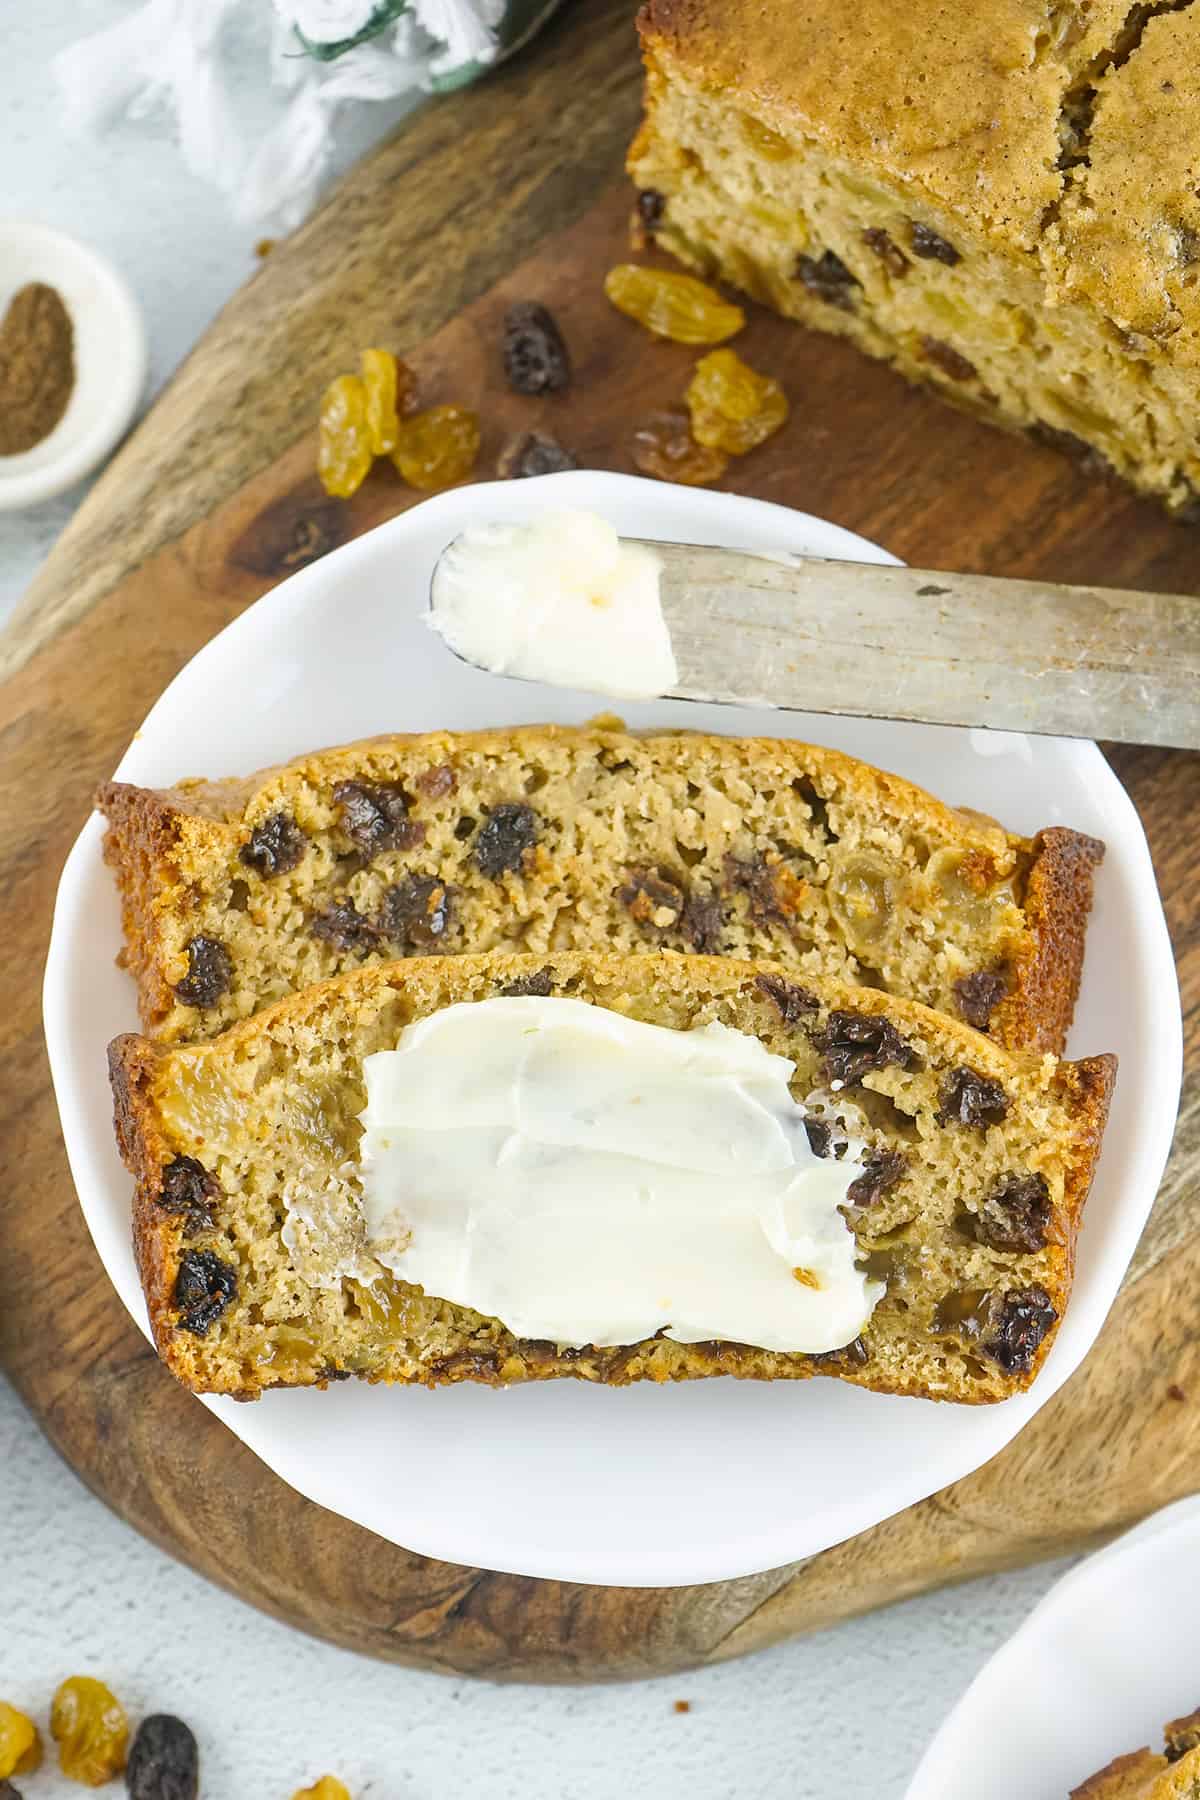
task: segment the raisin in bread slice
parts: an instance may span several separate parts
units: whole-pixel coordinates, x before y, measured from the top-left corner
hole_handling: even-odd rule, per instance
[[[144,1028],[169,1042],[209,1036],[290,992],[366,963],[445,952],[666,949],[786,959],[807,977],[849,980],[918,999],[985,1029],[1007,1046],[1061,1050],[1078,987],[1098,842],[1058,827],[1026,840],[977,815],[954,811],[906,781],[835,752],[789,742],[537,725],[472,733],[383,738],[314,754],[240,782],[189,781],[162,792],[110,784],[98,799],[110,822],[105,852],[117,875]]]
[[[1116,1062],[1107,1056],[1076,1063],[1007,1052],[973,1029],[917,1004],[845,983],[797,984],[785,965],[669,953],[633,956],[558,954],[407,960],[362,970],[292,996],[207,1043],[174,1048],[138,1035],[118,1038],[109,1052],[119,1148],[137,1182],[133,1235],[158,1353],[193,1390],[253,1397],[269,1387],[316,1384],[345,1375],[429,1385],[469,1378],[497,1384],[564,1375],[613,1384],[727,1374],[768,1379],[830,1374],[879,1391],[971,1402],[999,1401],[1032,1382],[1069,1298],[1076,1234],[1100,1144]],[[848,1137],[865,1145],[866,1172],[845,1212],[868,1271],[887,1287],[860,1339],[833,1355],[781,1354],[724,1342],[685,1345],[662,1338],[616,1349],[571,1349],[515,1338],[495,1321],[401,1283],[375,1262],[363,1238],[358,1161],[364,1056],[394,1047],[405,1025],[445,1006],[513,993],[567,996],[675,1030],[722,1021],[796,1063],[791,1089],[813,1120],[814,1148],[827,1155]]]
[[[1200,1711],[1170,1723],[1164,1728],[1165,1754],[1156,1754],[1145,1748],[1120,1756],[1072,1791],[1070,1800],[1200,1800]]]
[[[643,196],[639,211],[661,245],[704,274],[718,275],[803,324],[839,335],[979,417],[1056,445],[1192,513],[1200,490],[1200,455],[1194,423],[1200,398],[1200,204],[1195,174],[1200,145],[1200,8],[1109,0],[1047,8],[1043,0],[910,0],[812,1],[801,9],[788,0],[648,0],[639,19],[647,66],[645,118],[628,166]]]

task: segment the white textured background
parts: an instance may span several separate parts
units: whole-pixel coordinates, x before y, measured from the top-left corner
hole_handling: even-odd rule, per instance
[[[54,1456],[10,1390],[0,1381],[0,1697],[44,1714],[50,1691],[66,1673],[93,1672],[108,1680],[135,1717],[149,1710],[178,1710],[201,1738],[204,1800],[282,1800],[325,1769],[341,1774],[355,1795],[385,1800],[626,1800],[899,1800],[913,1765],[949,1705],[1050,1584],[1057,1568],[1007,1576],[928,1598],[723,1669],[634,1687],[583,1689],[493,1688],[374,1665],[303,1638],[249,1610],[169,1561],[109,1515]],[[232,226],[213,194],[184,174],[167,143],[143,125],[82,150],[58,133],[48,59],[69,35],[113,15],[133,0],[0,0],[0,209],[78,233],[115,258],[141,295],[149,319],[154,387],[167,377],[222,302],[253,268],[255,231]],[[0,515],[0,617],[13,605],[81,497],[79,491],[24,516]],[[367,109],[342,141],[348,161],[403,109]],[[64,1800],[82,1790],[45,1773],[20,1783],[28,1800]],[[252,81],[257,61],[247,52],[241,70]],[[675,1698],[691,1700],[689,1715],[674,1715]]]

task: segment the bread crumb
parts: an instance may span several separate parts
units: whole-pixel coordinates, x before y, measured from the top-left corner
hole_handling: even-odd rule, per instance
[[[1187,1397],[1184,1389],[1178,1383],[1172,1383],[1167,1390],[1167,1394],[1170,1399],[1177,1402],[1184,1402]]]
[[[688,1714],[691,1710],[691,1701],[683,1699],[678,1699],[673,1704],[673,1709],[676,1714]]]

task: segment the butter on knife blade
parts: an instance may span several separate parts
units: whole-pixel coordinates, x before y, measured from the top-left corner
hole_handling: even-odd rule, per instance
[[[619,538],[611,525],[589,513],[558,513],[529,524],[474,527],[442,553],[432,579],[430,623],[460,658],[492,672],[622,698],[664,697],[1200,748],[1200,599],[810,558]]]

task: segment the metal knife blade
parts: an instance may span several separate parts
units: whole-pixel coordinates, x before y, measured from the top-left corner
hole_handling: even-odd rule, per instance
[[[698,546],[652,543],[662,566],[660,594],[678,669],[675,696],[731,704],[765,704],[784,709],[963,725],[1194,748],[1200,747],[1200,598],[789,556],[772,557]]]

